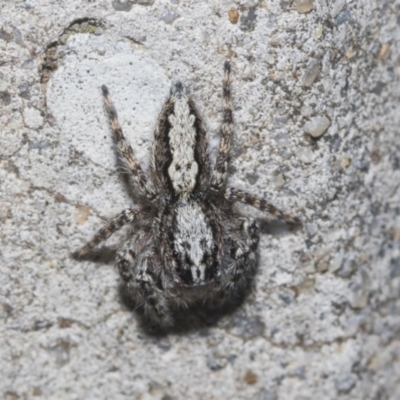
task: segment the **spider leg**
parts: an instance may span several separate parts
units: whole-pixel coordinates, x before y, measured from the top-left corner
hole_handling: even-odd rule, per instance
[[[251,218],[241,217],[234,220],[235,226],[231,233],[227,234],[224,245],[224,259],[225,261],[222,273],[221,289],[217,297],[222,302],[231,300],[232,296],[241,296],[244,290],[248,288],[256,272],[257,260],[256,252],[259,240],[259,232],[257,222]]]
[[[115,108],[110,97],[108,89],[104,84],[101,88],[104,98],[104,103],[110,122],[110,126],[115,138],[118,149],[126,164],[129,170],[132,174],[140,190],[145,196],[151,200],[155,198],[156,194],[154,188],[143,171],[130,145],[123,134],[122,129],[118,121],[116,109]]]
[[[248,280],[254,275],[256,266],[256,252],[259,240],[259,232],[257,224],[255,220],[248,218],[242,217],[237,220],[240,237],[234,237],[230,236],[228,239],[228,244],[230,248],[230,256],[233,260],[227,268],[227,278],[225,284],[225,288],[230,290],[237,290],[243,288],[248,284]]]
[[[239,202],[253,206],[261,211],[270,213],[289,224],[299,224],[300,220],[299,218],[285,213],[274,206],[261,197],[250,194],[238,189],[232,188],[228,188],[224,194],[225,199],[231,202]]]
[[[160,274],[161,268],[153,247],[150,234],[140,230],[134,237],[126,242],[117,254],[117,265],[123,286],[130,299],[132,299],[137,306],[142,308],[145,316],[156,325],[166,327],[172,325],[173,321],[169,307],[167,293],[163,291]]]
[[[213,173],[211,184],[211,189],[215,191],[220,191],[225,184],[228,166],[232,135],[233,133],[233,122],[231,96],[231,84],[230,77],[231,67],[229,62],[225,60],[224,67],[223,90],[223,98],[224,102],[223,111],[223,118],[220,130],[220,139],[218,153],[216,162]]]
[[[115,232],[123,227],[123,226],[132,222],[140,215],[141,211],[132,209],[127,209],[122,212],[113,218],[95,234],[95,236],[79,250],[73,253],[73,257],[79,258],[85,255],[92,249],[100,243],[108,238]]]

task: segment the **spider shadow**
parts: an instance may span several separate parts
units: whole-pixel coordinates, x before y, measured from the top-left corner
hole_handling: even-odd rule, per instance
[[[217,301],[212,303],[201,301],[192,304],[186,308],[175,308],[170,311],[175,324],[167,328],[156,325],[148,319],[144,312],[142,305],[136,303],[129,295],[125,287],[121,284],[119,289],[120,299],[126,308],[134,312],[138,318],[141,330],[147,335],[158,338],[168,336],[169,334],[182,335],[197,331],[205,331],[209,328],[215,326],[223,318],[234,314],[251,294],[254,290],[254,277],[258,271],[255,271],[253,275],[248,277],[248,283],[240,292],[236,292],[226,301],[219,305]]]
[[[81,256],[74,253],[71,254],[72,258],[76,260],[83,261],[89,261],[100,264],[107,264],[114,263],[116,258],[117,250],[118,249],[110,247],[105,246],[93,249],[85,255]]]
[[[295,233],[302,229],[302,223],[300,222],[296,224],[292,224],[290,225],[284,222],[279,220],[257,219],[260,231],[261,234],[274,236],[277,237],[281,237],[291,233]]]

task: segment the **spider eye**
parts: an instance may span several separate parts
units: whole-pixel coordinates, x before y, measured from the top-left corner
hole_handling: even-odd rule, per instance
[[[175,249],[173,252],[173,255],[176,259],[179,255],[179,254]]]

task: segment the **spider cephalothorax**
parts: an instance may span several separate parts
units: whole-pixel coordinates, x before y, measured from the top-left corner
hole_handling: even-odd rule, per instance
[[[261,198],[233,188],[226,188],[226,180],[233,125],[230,82],[230,63],[224,62],[223,96],[224,100],[223,119],[220,130],[220,141],[216,163],[213,171],[209,163],[207,135],[198,112],[185,87],[179,82],[173,85],[170,95],[161,112],[155,129],[151,168],[147,176],[141,168],[130,146],[124,137],[106,86],[102,87],[106,107],[117,146],[141,194],[147,198],[147,205],[141,209],[129,208],[114,218],[96,234],[94,238],[77,252],[76,256],[83,256],[98,244],[126,224],[138,223],[141,227],[138,231],[131,233],[117,253],[117,264],[122,282],[131,298],[143,306],[145,313],[152,321],[164,326],[171,325],[173,321],[172,309],[198,301],[225,300],[248,284],[248,279],[254,273],[259,236],[256,221],[236,214],[232,210],[233,202],[240,202],[249,204],[263,211],[271,213],[289,223],[299,222],[296,218],[282,212]]]

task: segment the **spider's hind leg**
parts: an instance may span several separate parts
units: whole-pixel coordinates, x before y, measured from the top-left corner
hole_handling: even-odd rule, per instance
[[[159,263],[153,248],[150,234],[143,231],[140,231],[124,244],[117,254],[117,265],[119,272],[124,293],[128,300],[133,302],[136,307],[143,312],[147,320],[155,326],[165,328],[171,326],[173,322],[166,294],[162,287],[160,273]]]
[[[224,194],[225,199],[231,202],[238,202],[249,205],[253,206],[261,211],[270,213],[279,219],[285,221],[286,223],[295,225],[301,223],[299,218],[286,213],[277,208],[266,200],[258,196],[250,194],[241,190],[233,188],[228,188]]]
[[[234,295],[241,296],[246,289],[248,289],[256,271],[257,261],[257,256],[256,252],[259,240],[259,230],[256,221],[250,218],[240,217],[235,220],[235,230],[228,236],[224,245],[224,249],[225,253],[224,258],[226,263],[224,268],[223,281],[221,296],[227,300]]]

